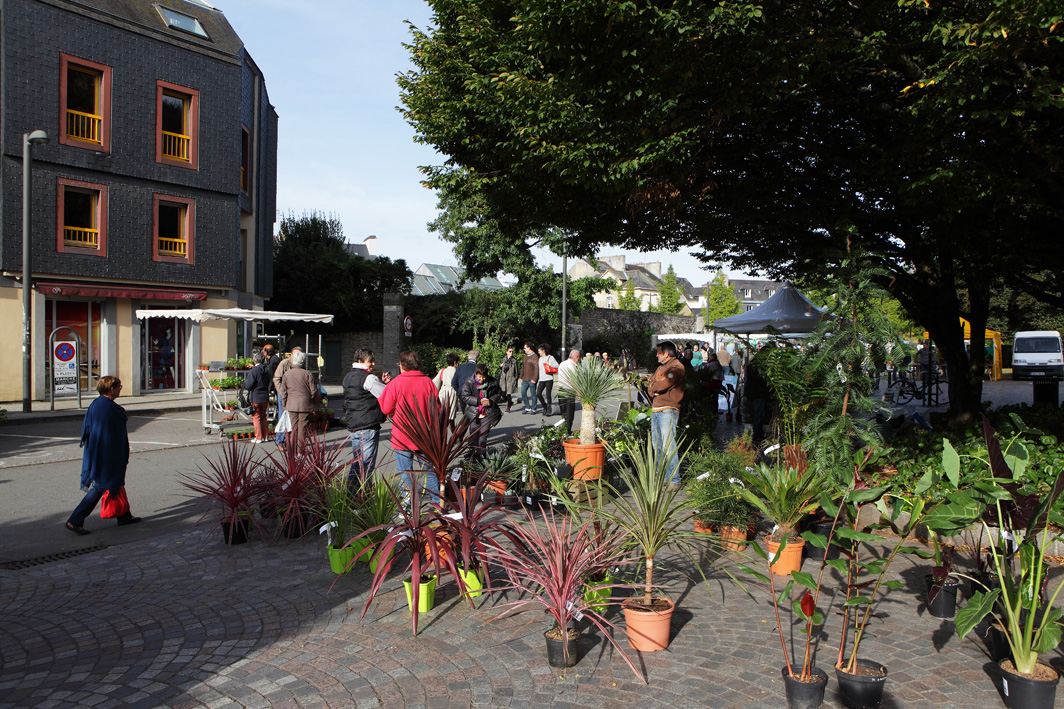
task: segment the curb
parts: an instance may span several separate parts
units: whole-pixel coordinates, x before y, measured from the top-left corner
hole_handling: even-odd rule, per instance
[[[86,409],[70,410],[24,413],[20,412],[9,412],[6,418],[0,421],[0,427],[9,426],[17,426],[37,423],[71,421],[80,421],[84,419]],[[157,408],[126,408],[127,415],[137,415],[160,416],[170,413],[184,413],[201,410],[201,405],[184,405],[175,407]]]

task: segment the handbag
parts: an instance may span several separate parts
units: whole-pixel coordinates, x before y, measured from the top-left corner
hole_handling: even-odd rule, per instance
[[[112,496],[109,490],[105,490],[101,500],[101,518],[106,519],[122,517],[130,512],[130,508],[124,485],[117,496]]]
[[[559,371],[558,367],[554,367],[548,364],[544,364],[544,369],[545,373],[551,375],[555,374]]]
[[[238,393],[237,405],[240,410],[245,413],[249,413],[251,408],[247,398],[247,389],[241,388]]]

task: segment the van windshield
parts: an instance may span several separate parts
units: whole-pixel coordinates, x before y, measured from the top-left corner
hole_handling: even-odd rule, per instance
[[[1032,337],[1017,339],[1014,344],[1014,353],[1057,353],[1061,352],[1061,348],[1060,339],[1053,337]]]

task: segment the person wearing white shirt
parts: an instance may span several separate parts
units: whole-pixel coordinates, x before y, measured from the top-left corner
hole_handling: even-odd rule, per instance
[[[558,371],[558,362],[549,352],[549,345],[543,344],[538,347],[539,357],[538,382],[536,388],[537,398],[543,408],[544,416],[553,416],[551,396],[554,380],[553,374]]]
[[[580,365],[581,357],[579,350],[572,349],[568,358],[559,365],[558,372],[556,377],[560,390],[565,390],[569,388],[571,374]],[[576,401],[571,394],[564,394],[560,391],[558,397],[560,412],[565,418],[567,430],[572,432],[575,418],[576,406]]]

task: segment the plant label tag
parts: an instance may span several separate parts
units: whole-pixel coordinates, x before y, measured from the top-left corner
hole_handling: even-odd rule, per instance
[[[582,620],[583,616],[582,612],[577,611],[573,616],[574,620],[578,622]]]
[[[443,516],[444,518],[458,521],[463,519],[463,515],[462,512],[456,512],[444,515]]]
[[[525,481],[526,483],[528,478],[527,473],[527,466],[522,466],[522,475],[521,479],[524,484]]]
[[[1004,696],[1008,697],[1009,696],[1009,692],[1008,681],[1007,679],[1003,677],[1002,679]]]
[[[554,506],[558,504],[559,500],[560,499],[554,496],[550,496],[549,500],[551,505]]]
[[[319,527],[319,534],[325,534],[329,529],[337,527],[337,522],[331,521]]]
[[[737,485],[741,488],[745,489],[745,485],[744,484],[740,479],[736,478],[729,478],[729,483]]]
[[[566,611],[572,611],[572,610],[574,606],[574,602],[572,600],[568,600],[570,601],[567,601],[565,607]]]
[[[701,474],[696,477],[696,480],[700,481],[705,479],[709,477],[712,473],[708,471]]]
[[[525,501],[526,499],[526,504],[531,505],[532,503],[532,497],[530,496],[526,496]]]
[[[450,477],[451,481],[457,482],[460,480],[462,469],[457,467],[452,473]]]
[[[398,539],[407,539],[413,537],[413,530],[407,530],[402,532],[397,535]]]

